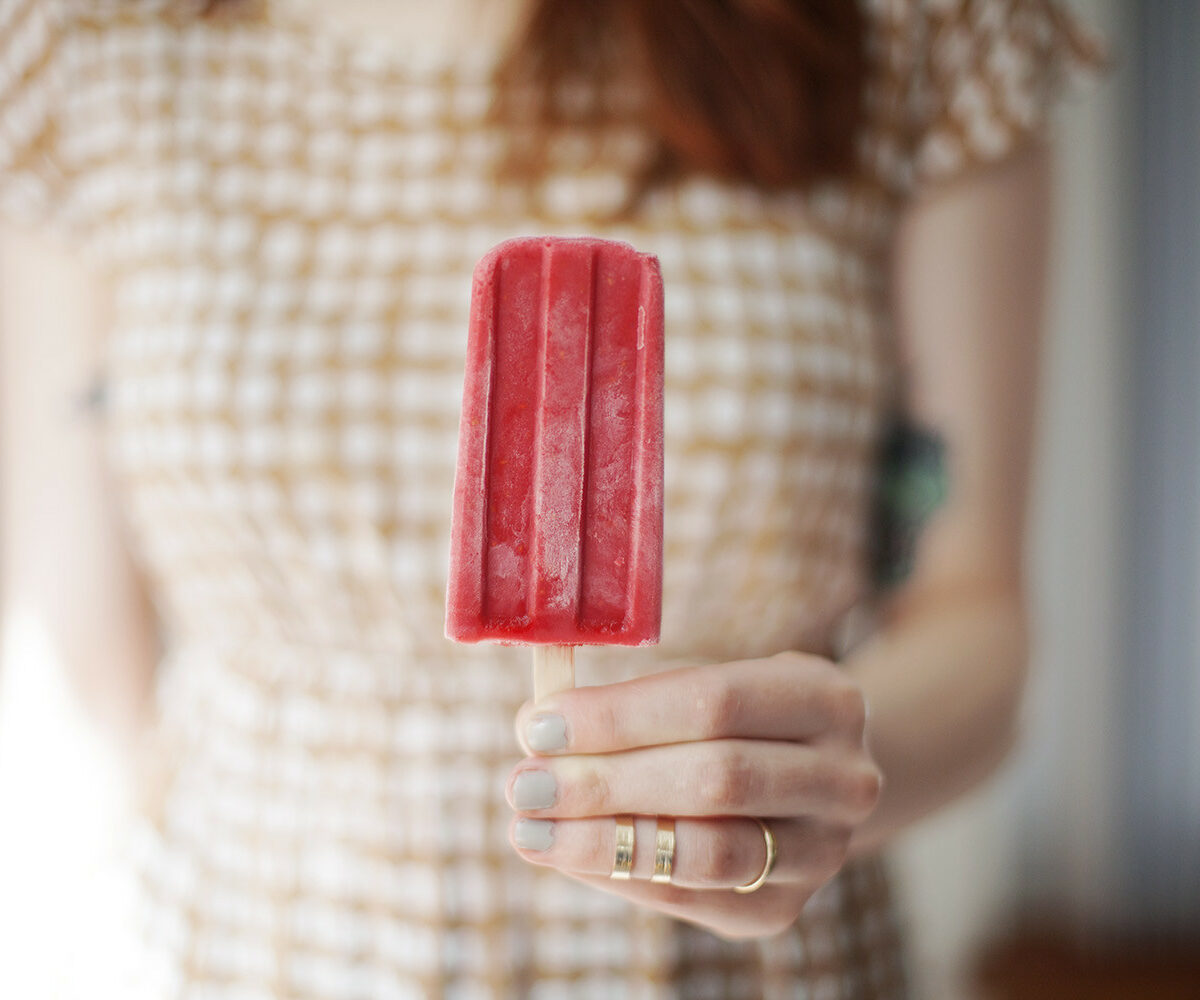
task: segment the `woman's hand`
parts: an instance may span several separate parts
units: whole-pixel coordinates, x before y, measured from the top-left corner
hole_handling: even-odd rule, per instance
[[[879,798],[883,777],[864,746],[866,708],[860,688],[831,661],[788,652],[766,659],[675,669],[619,683],[560,692],[535,705],[526,701],[516,717],[517,738],[532,756],[517,764],[507,784],[506,798],[517,812],[509,837],[522,856],[536,864],[557,867],[567,875],[731,939],[772,935],[791,925],[811,895],[843,866],[852,829],[869,815]],[[672,885],[650,883],[658,815],[677,817]],[[615,848],[615,815],[635,814],[637,835],[632,881],[610,880]],[[735,893],[732,887],[752,882],[765,867],[765,837],[753,816],[766,820],[779,848],[775,867],[767,883],[752,893]]]

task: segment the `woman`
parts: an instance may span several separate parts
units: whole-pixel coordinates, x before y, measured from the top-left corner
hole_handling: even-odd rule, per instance
[[[87,431],[61,427],[61,395],[88,387],[84,332],[6,330],[5,419],[23,422],[6,440],[3,475],[26,498],[52,485],[71,500],[49,525],[35,504],[10,504],[6,592],[56,624],[68,660],[125,678],[95,682],[136,707],[141,677],[158,670],[152,762],[166,764],[140,838],[154,995],[287,997],[412,996],[898,997],[906,993],[901,944],[879,849],[898,831],[979,782],[1010,749],[1023,682],[1026,627],[1021,562],[1047,209],[1047,150],[1037,139],[1064,66],[1097,61],[1075,24],[1053,0],[864,2],[563,2],[413,5],[284,0],[195,11],[157,0],[3,0],[1,196],[8,220],[54,231],[90,265],[101,354],[89,409],[106,462],[89,464]],[[661,259],[667,291],[667,473],[663,640],[656,650],[586,650],[578,689],[532,707],[521,651],[449,645],[441,636],[446,542],[470,266],[500,238],[534,231],[623,237]],[[915,428],[944,501],[924,529],[903,580],[880,596],[868,576],[872,495],[885,430],[899,416]],[[651,880],[657,832],[675,819],[671,885]],[[635,814],[631,878],[621,879],[615,839]],[[859,644],[845,623],[875,602],[879,628]],[[65,580],[39,570],[56,551],[70,560]]]

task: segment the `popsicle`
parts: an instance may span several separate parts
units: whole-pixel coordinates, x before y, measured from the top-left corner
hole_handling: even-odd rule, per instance
[[[663,464],[663,285],[657,259],[624,243],[594,238],[529,237],[503,241],[478,262],[474,274],[453,506],[450,573],[447,593],[446,636],[461,641],[533,645],[535,699],[573,685],[573,647],[592,644],[646,645],[658,642],[661,611]]]

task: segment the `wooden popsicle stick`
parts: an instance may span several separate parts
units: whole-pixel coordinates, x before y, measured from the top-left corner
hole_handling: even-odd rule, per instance
[[[533,650],[533,669],[534,701],[537,702],[554,693],[574,688],[574,647],[563,645],[534,645]]]

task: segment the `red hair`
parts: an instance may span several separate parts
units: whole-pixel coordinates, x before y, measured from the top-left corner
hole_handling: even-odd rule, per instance
[[[520,86],[501,87],[495,114],[503,124],[524,126],[529,145],[510,161],[525,175],[536,175],[548,130],[565,121],[579,123],[586,112],[566,110],[554,97],[564,83],[595,83],[635,65],[647,87],[642,112],[659,148],[646,170],[641,189],[682,174],[700,173],[749,182],[765,189],[805,187],[817,181],[851,174],[855,166],[855,141],[861,120],[866,64],[864,19],[858,0],[533,0],[529,21],[501,65],[500,81]],[[253,0],[206,0],[205,14],[253,4]],[[533,96],[533,103],[503,99],[517,90]]]

